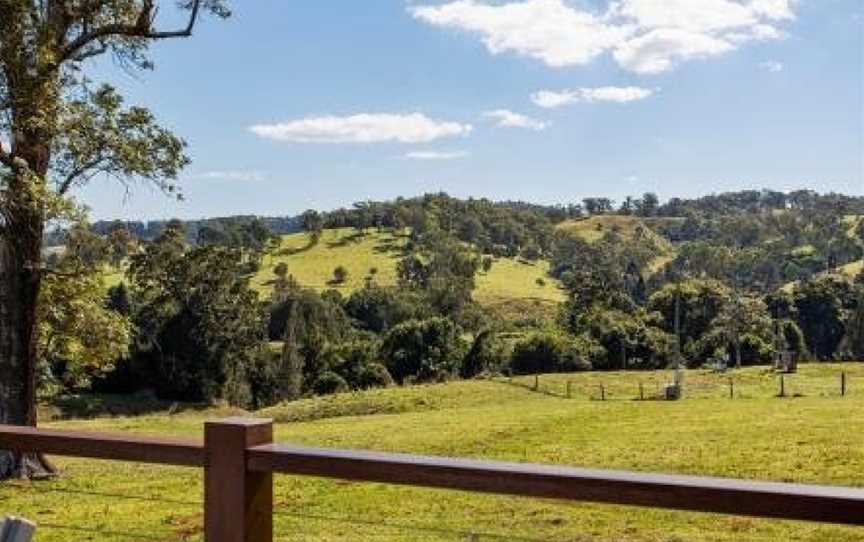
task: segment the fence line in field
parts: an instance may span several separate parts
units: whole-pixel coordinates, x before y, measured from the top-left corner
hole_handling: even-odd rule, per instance
[[[844,397],[855,394],[851,378],[843,371],[829,377],[814,377],[791,373],[774,373],[767,376],[761,381],[753,381],[751,377],[738,379],[728,373],[718,373],[715,382],[698,381],[693,383],[684,382],[684,398],[689,399],[737,399],[811,397]],[[663,399],[663,388],[672,382],[672,377],[667,380],[655,378],[634,379],[627,383],[618,382],[614,378],[604,379],[595,377],[601,372],[593,372],[591,379],[568,378],[556,373],[521,375],[513,377],[491,377],[490,381],[515,386],[532,392],[563,399],[610,401]]]

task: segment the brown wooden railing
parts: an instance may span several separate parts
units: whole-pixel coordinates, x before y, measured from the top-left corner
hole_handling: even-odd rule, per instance
[[[205,482],[205,539],[209,542],[271,542],[273,538],[273,473],[281,473],[533,497],[824,522],[864,526],[864,489],[602,470],[361,451],[274,445],[271,420],[231,418],[206,422],[204,443],[124,435],[47,430],[0,425],[0,449],[99,459],[203,467]]]

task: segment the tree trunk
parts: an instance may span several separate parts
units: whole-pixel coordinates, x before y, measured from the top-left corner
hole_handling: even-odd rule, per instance
[[[35,426],[37,422],[36,372],[38,357],[37,316],[41,274],[40,268],[41,262],[43,221],[39,212],[25,212],[19,221],[5,223],[0,238],[0,423],[11,425]],[[23,454],[0,450],[0,479],[15,477],[36,478],[52,475],[54,468],[38,454]]]
[[[10,147],[16,159],[10,170],[0,215],[0,424],[36,426],[37,412],[38,304],[41,283],[42,247],[46,208],[51,203],[46,198],[48,173],[61,99],[59,70],[43,80],[38,74],[45,56],[50,59],[57,35],[45,31],[48,41],[37,43],[37,59],[29,59],[27,53],[26,31],[4,36],[4,48],[17,53],[4,58],[5,86],[11,106],[6,112],[10,121],[9,132],[12,136]],[[21,454],[0,450],[0,479],[12,477],[41,477],[53,474],[54,468],[38,454]],[[48,17],[52,22],[52,31],[66,31],[68,13],[59,2],[51,2],[48,7]],[[17,8],[25,3],[12,3],[19,18],[25,13]]]

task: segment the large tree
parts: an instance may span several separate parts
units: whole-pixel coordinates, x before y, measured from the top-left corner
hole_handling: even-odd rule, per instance
[[[94,57],[109,54],[128,70],[150,70],[149,45],[155,40],[190,36],[202,11],[225,17],[230,14],[223,0],[182,0],[178,2],[151,0],[0,0],[0,424],[36,425],[36,370],[38,359],[38,301],[43,278],[49,271],[42,262],[42,241],[46,224],[60,217],[70,206],[70,193],[96,176],[107,176],[124,183],[146,181],[167,192],[175,193],[174,179],[187,161],[184,142],[158,124],[146,108],[125,106],[121,95],[109,85],[93,86],[86,76]],[[42,475],[49,469],[38,457],[0,452],[0,477]],[[176,7],[187,14],[187,21],[179,29],[161,29],[156,12],[171,12]]]

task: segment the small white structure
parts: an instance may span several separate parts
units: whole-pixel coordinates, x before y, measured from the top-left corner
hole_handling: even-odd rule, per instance
[[[8,516],[0,526],[0,542],[30,542],[34,537],[36,529],[36,525],[24,519]]]
[[[774,364],[775,370],[785,373],[797,373],[797,360],[794,352],[787,350],[783,350],[775,353],[775,359]]]

